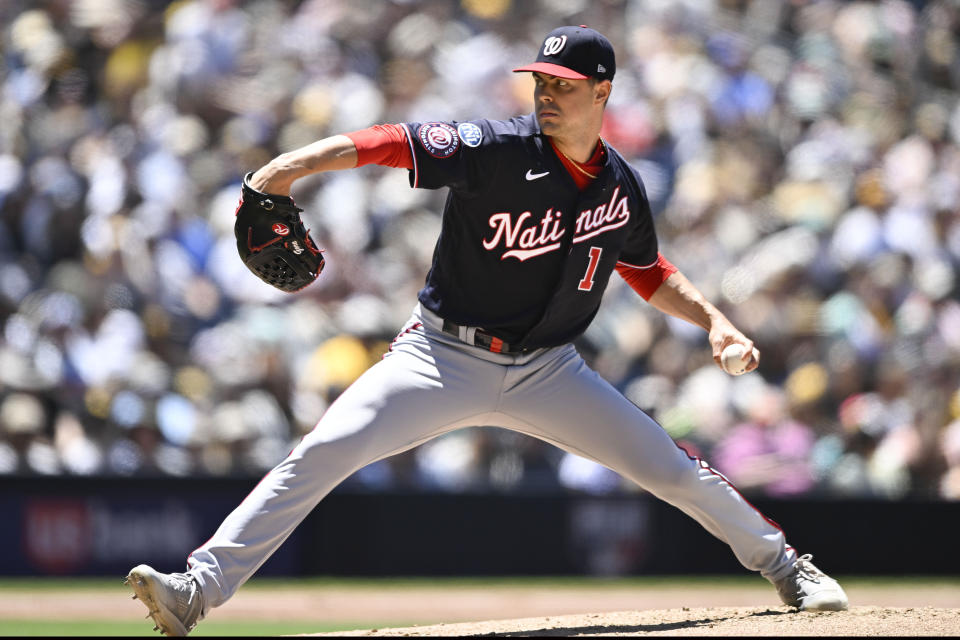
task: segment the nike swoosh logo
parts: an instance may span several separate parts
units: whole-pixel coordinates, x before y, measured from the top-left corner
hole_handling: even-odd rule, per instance
[[[527,181],[532,181],[545,176],[549,174],[549,171],[541,173],[536,174],[532,173],[532,170],[528,170],[525,177]]]

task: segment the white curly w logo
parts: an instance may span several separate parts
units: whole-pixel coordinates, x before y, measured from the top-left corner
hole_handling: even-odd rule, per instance
[[[559,37],[553,36],[546,39],[544,43],[543,54],[546,55],[554,55],[560,52],[564,47],[567,40],[566,34]]]

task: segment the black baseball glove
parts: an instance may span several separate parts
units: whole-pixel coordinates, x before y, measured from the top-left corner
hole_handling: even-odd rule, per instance
[[[324,258],[305,228],[300,217],[301,208],[297,207],[291,197],[262,193],[252,188],[248,182],[253,173],[248,173],[244,178],[240,202],[237,210],[234,230],[239,254],[245,265],[263,281],[283,291],[295,292],[310,284],[318,277],[324,266]]]

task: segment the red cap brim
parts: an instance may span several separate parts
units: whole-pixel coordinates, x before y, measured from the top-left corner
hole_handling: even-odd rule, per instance
[[[515,72],[538,72],[566,79],[574,79],[581,80],[588,79],[588,76],[584,75],[566,67],[550,63],[542,62],[537,62],[518,68],[512,70]]]

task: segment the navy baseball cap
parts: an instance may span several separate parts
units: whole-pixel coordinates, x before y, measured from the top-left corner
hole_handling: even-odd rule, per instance
[[[534,63],[512,70],[516,72],[538,72],[568,79],[580,79],[597,78],[603,80],[612,80],[615,72],[615,55],[611,43],[599,32],[584,25],[559,27],[550,32],[544,40]]]

